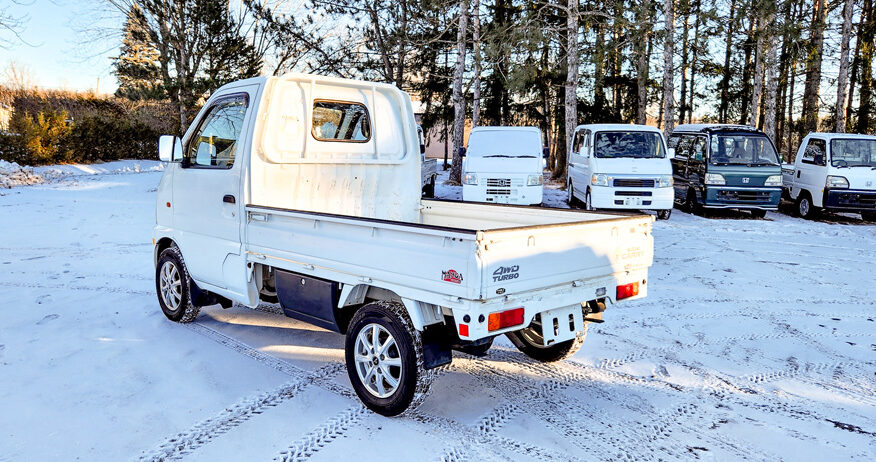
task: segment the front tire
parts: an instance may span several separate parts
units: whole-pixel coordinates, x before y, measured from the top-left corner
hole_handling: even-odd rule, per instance
[[[876,222],[876,211],[863,211],[862,213],[861,211],[861,216],[864,221],[872,222]]]
[[[816,217],[818,210],[812,203],[812,200],[808,193],[801,193],[797,200],[797,212],[801,218],[808,219],[813,219]]]
[[[587,324],[584,325],[584,334],[574,339],[548,346],[543,345],[543,337],[541,333],[540,316],[527,328],[521,330],[505,333],[509,340],[523,353],[531,358],[541,362],[553,362],[565,359],[575,354],[581,347],[586,337],[587,329]]]
[[[589,211],[593,211],[596,209],[592,206],[592,202],[591,193],[589,189],[588,190],[585,197],[585,207],[584,205],[585,210]]]
[[[751,212],[752,217],[760,219],[762,219],[766,217],[766,210],[758,209],[752,209]]]
[[[668,210],[658,210],[657,213],[657,219],[660,220],[667,220],[670,218],[672,210],[670,209]]]
[[[163,312],[167,318],[175,322],[186,323],[193,321],[197,317],[200,308],[192,304],[191,289],[193,282],[186,268],[179,248],[174,245],[161,252],[156,269],[155,282],[159,303]]]
[[[379,301],[363,306],[353,317],[346,335],[345,354],[348,375],[355,392],[366,407],[379,414],[386,416],[395,416],[409,409],[413,410],[425,400],[433,379],[432,371],[424,369],[421,335],[413,326],[403,306],[394,302]]]

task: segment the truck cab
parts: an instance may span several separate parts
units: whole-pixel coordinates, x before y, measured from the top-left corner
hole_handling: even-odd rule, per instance
[[[803,140],[798,150],[793,164],[783,164],[783,180],[786,196],[795,202],[795,212],[804,218],[815,218],[821,210],[841,211],[859,213],[865,221],[876,221],[876,136],[835,133],[810,133]]]
[[[720,124],[683,124],[674,129],[668,141],[673,172],[675,199],[692,212],[704,212],[709,209],[731,209],[748,210],[756,217],[763,218],[768,210],[777,210],[781,195],[782,173],[777,152],[771,140],[761,131],[751,126]]]
[[[474,128],[469,135],[468,145],[465,150],[462,170],[463,200],[469,202],[481,202],[502,204],[533,205],[541,204],[543,197],[543,162],[542,133],[537,127],[501,127],[488,126]]]
[[[578,125],[569,151],[568,166],[568,200],[570,205],[581,200],[586,210],[603,209],[644,209],[657,211],[658,219],[668,219],[673,208],[672,169],[662,133],[656,128],[644,125],[602,124]]]

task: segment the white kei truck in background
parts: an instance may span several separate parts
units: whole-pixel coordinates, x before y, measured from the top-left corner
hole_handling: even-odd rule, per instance
[[[159,305],[170,321],[191,322],[202,307],[210,304],[258,306],[262,301],[278,302],[286,315],[346,335],[345,360],[352,387],[366,406],[382,415],[396,415],[421,403],[429,390],[434,368],[451,362],[452,348],[483,356],[496,335],[506,334],[522,352],[540,361],[557,361],[579,350],[589,322],[601,322],[606,303],[646,296],[653,255],[652,218],[421,199],[419,141],[409,95],[392,85],[291,73],[282,77],[261,77],[226,84],[209,98],[182,139],[164,135],[159,142],[159,158],[168,163],[157,190],[156,223],[153,230],[156,285]]]
[[[783,184],[783,195],[796,203],[795,212],[804,218],[815,218],[821,210],[852,212],[859,212],[865,221],[876,221],[876,136],[839,133],[811,133],[803,139],[796,155],[794,164],[782,164]]]
[[[463,200],[467,202],[481,202],[501,204],[532,205],[541,204],[543,197],[543,171],[545,164],[543,157],[547,150],[543,148],[541,131],[535,127],[505,127],[486,126],[473,128],[470,133],[467,147],[462,151],[463,157],[462,177],[463,181]]]
[[[578,125],[569,151],[567,192],[569,205],[582,201],[586,210],[605,209],[643,209],[656,211],[658,219],[669,219],[674,203],[674,194],[672,178],[672,166],[668,156],[663,133],[657,128],[644,125],[616,124]]]

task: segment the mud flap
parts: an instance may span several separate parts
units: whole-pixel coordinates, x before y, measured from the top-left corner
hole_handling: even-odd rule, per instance
[[[424,369],[432,369],[443,365],[450,364],[452,360],[452,354],[450,345],[448,341],[442,325],[426,326],[421,334],[424,365]]]

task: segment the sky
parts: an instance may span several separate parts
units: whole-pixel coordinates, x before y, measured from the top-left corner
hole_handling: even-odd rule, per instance
[[[123,20],[119,17],[111,18],[103,4],[98,0],[20,0],[16,3],[4,1],[6,13],[15,17],[23,17],[21,40],[10,35],[2,37],[12,43],[7,48],[0,48],[0,65],[5,72],[10,62],[26,69],[32,75],[35,84],[41,87],[77,90],[96,90],[100,93],[113,93],[118,84],[111,72],[111,56],[118,54],[118,40],[101,40],[105,33],[94,33],[93,28],[97,27],[105,30],[121,28]]]

